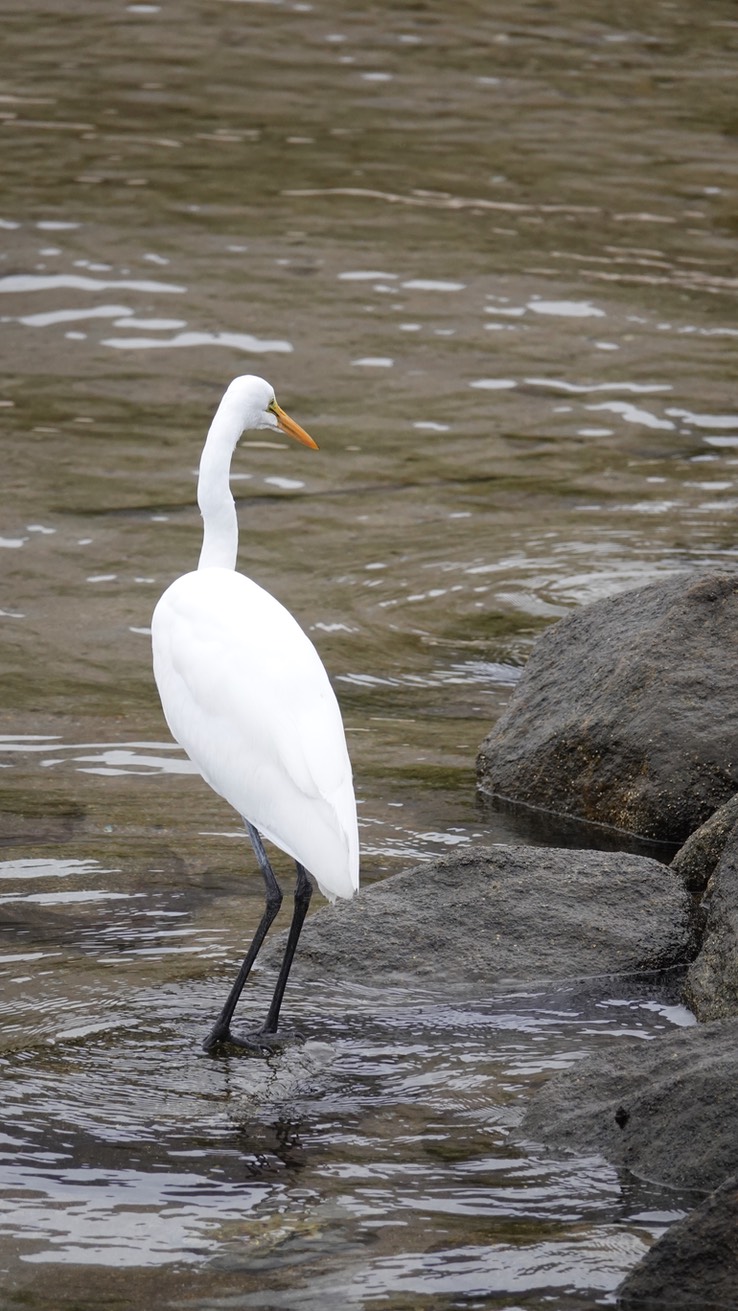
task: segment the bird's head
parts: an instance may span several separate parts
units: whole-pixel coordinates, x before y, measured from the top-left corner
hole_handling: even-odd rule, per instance
[[[318,449],[317,444],[304,429],[288,416],[277,403],[273,387],[264,379],[255,375],[242,375],[232,381],[226,391],[221,405],[233,415],[240,427],[240,432],[266,428],[282,432],[313,449]]]

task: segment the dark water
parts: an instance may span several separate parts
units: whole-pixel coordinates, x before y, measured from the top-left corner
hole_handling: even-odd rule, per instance
[[[36,1307],[164,1304],[200,1306],[582,1307],[607,1298],[658,1227],[686,1201],[624,1181],[600,1162],[551,1161],[512,1145],[509,1134],[534,1083],[604,1041],[645,1039],[690,1017],[646,984],[452,1004],[443,996],[366,995],[347,984],[288,999],[310,1041],[304,1062],[275,1081],[242,1061],[202,1061],[197,1050],[260,903],[235,816],[199,783],[167,738],[151,680],[147,631],[154,600],[200,549],[193,481],[205,428],[224,386],[236,372],[265,373],[286,409],[320,441],[319,455],[276,441],[244,444],[234,462],[242,532],[240,566],[282,598],[313,636],[336,683],[355,763],[365,882],[468,841],[545,840],[528,816],[478,811],[473,782],[476,747],[506,701],[538,631],[572,606],[676,571],[734,564],[738,442],[732,146],[736,13],[728,2],[602,8],[584,3],[342,5],[216,2],[209,4],[5,6],[0,294],[5,375],[0,412],[3,469],[0,868],[4,1105],[2,1297]]]

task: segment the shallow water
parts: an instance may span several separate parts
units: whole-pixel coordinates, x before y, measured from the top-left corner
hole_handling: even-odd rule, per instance
[[[144,1303],[155,1296],[205,1307],[236,1294],[244,1306],[494,1306],[585,1305],[607,1296],[678,1199],[647,1198],[600,1163],[545,1162],[508,1143],[508,1130],[532,1083],[632,1022],[641,1036],[684,1020],[635,981],[618,1007],[602,1008],[612,984],[583,998],[488,999],[455,1011],[443,997],[288,994],[288,1007],[317,1048],[315,1078],[282,1097],[241,1106],[245,1063],[201,1061],[196,1052],[261,901],[236,818],[197,781],[166,735],[149,672],[148,627],[156,596],[198,557],[194,475],[208,419],[231,375],[262,371],[322,447],[318,455],[278,441],[248,442],[233,463],[242,530],[241,566],[289,605],[319,646],[342,702],[356,774],[365,882],[470,841],[577,841],[577,835],[523,813],[479,810],[473,792],[476,747],[505,704],[537,632],[574,605],[680,570],[734,565],[738,449],[730,144],[736,18],[727,0],[698,13],[684,2],[608,15],[585,3],[356,7],[222,2],[217,4],[20,6],[4,17],[8,78],[0,106],[3,128],[0,299],[6,373],[0,416],[5,495],[0,526],[3,681],[0,891],[6,1109],[4,1292],[38,1306]]]
[[[510,1140],[526,1096],[542,1077],[575,1061],[604,1041],[648,1039],[691,1017],[659,989],[631,982],[624,991],[559,989],[459,1004],[431,994],[329,988],[293,999],[291,1010],[307,1040],[270,1065],[253,1059],[197,1059],[198,1011],[217,1005],[213,982],[139,988],[56,1041],[14,1053],[4,1064],[14,1075],[5,1098],[4,1189],[0,1231],[15,1256],[14,1287],[32,1292],[32,1305],[45,1305],[44,1290],[74,1294],[75,1305],[96,1306],[107,1298],[126,1306],[156,1294],[177,1302],[186,1268],[189,1306],[357,1307],[378,1299],[396,1306],[509,1306],[512,1293],[528,1305],[582,1306],[611,1291],[648,1242],[694,1198],[619,1177],[602,1160],[547,1157]],[[137,1293],[120,1294],[120,1271],[135,1272]],[[260,979],[251,996],[265,1005],[268,981]]]

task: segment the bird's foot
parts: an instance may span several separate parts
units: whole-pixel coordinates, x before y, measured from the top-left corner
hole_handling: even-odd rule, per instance
[[[296,1032],[288,1032],[281,1030],[274,1032],[259,1031],[244,1035],[235,1035],[228,1029],[221,1029],[216,1025],[203,1044],[203,1050],[210,1055],[215,1055],[231,1046],[264,1057],[284,1051],[285,1046],[304,1043],[304,1036]]]

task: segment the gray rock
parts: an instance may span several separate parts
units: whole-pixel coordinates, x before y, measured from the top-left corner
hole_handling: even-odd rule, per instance
[[[705,1200],[703,1204],[669,1229],[652,1247],[618,1289],[618,1306],[624,1311],[699,1311],[708,1308],[738,1309],[738,1176],[734,1176]]]
[[[547,631],[538,641],[508,708],[480,748],[477,779],[482,794],[493,795],[624,829],[651,839],[681,842],[738,790],[738,702],[736,695],[735,653],[738,648],[738,574],[679,576],[584,607]]]
[[[688,838],[671,862],[671,868],[683,878],[690,892],[696,896],[701,896],[721,856],[730,833],[738,823],[738,793],[722,806]]]
[[[551,1079],[533,1098],[524,1118],[521,1131],[526,1137],[556,1148],[566,1147],[578,1153],[598,1152],[617,1166],[624,1167],[641,1178],[667,1186],[710,1191],[738,1170],[738,1019],[686,1028],[653,1040],[608,1050]]]
[[[368,886],[355,900],[324,907],[311,916],[304,928],[294,968],[315,977],[341,976],[360,982],[434,982],[478,995],[481,988],[506,987],[522,982],[581,978],[605,974],[664,969],[689,959],[694,951],[689,898],[681,880],[658,861],[630,854],[560,849],[498,846],[461,851]],[[277,940],[264,959],[277,961],[282,944]]]
[[[710,881],[706,898],[706,922],[700,951],[688,970],[685,986],[685,999],[700,1020],[710,1020],[738,1015],[738,825],[729,835],[719,862]]]

